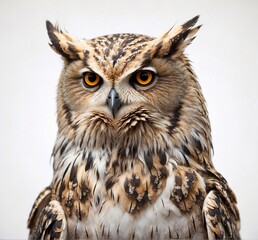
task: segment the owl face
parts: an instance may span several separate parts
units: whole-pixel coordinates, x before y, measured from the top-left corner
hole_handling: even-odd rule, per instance
[[[108,139],[116,139],[129,133],[134,136],[131,144],[136,144],[138,138],[149,133],[149,139],[158,134],[160,128],[168,129],[176,115],[176,110],[181,103],[181,99],[185,96],[192,74],[189,63],[183,53],[184,48],[192,41],[191,37],[200,27],[190,28],[196,23],[198,16],[183,25],[169,31],[160,38],[153,38],[142,35],[130,34],[117,34],[99,37],[89,40],[77,40],[47,22],[47,26],[52,48],[64,58],[64,68],[61,74],[58,90],[58,117],[59,129],[75,130],[80,139],[87,135],[95,134],[94,146],[103,144]],[[123,137],[123,141],[131,142],[131,140]]]
[[[92,111],[100,111],[104,113],[111,119],[115,121],[134,109],[141,106],[151,109],[166,115],[170,114],[172,109],[177,105],[180,98],[184,93],[187,83],[182,78],[182,71],[179,66],[172,61],[168,61],[162,58],[155,58],[146,65],[142,65],[142,61],[138,61],[134,68],[125,68],[123,72],[118,71],[113,67],[109,65],[109,70],[105,71],[98,66],[96,60],[87,63],[85,59],[73,61],[67,65],[65,70],[62,74],[60,85],[63,90],[61,95],[74,113],[81,114]]]

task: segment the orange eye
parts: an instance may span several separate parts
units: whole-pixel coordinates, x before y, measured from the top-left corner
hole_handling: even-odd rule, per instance
[[[153,72],[149,70],[141,70],[137,72],[135,76],[135,80],[137,84],[144,86],[146,86],[152,83],[155,77]]]
[[[93,88],[100,84],[101,82],[101,77],[97,74],[93,72],[87,72],[83,73],[83,82],[85,86],[85,87],[89,88]]]

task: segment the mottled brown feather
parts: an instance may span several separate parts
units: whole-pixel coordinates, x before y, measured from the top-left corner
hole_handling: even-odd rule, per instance
[[[211,129],[205,101],[199,84],[188,59],[184,54],[184,49],[191,43],[200,26],[195,27],[198,16],[185,23],[172,29],[159,38],[155,38],[136,34],[114,34],[87,40],[76,39],[47,21],[47,28],[52,48],[65,60],[58,87],[57,108],[58,132],[53,152],[53,163],[54,175],[50,187],[43,191],[35,202],[29,218],[30,238],[53,239],[190,239],[239,238],[240,222],[235,196],[225,179],[216,171],[212,162],[213,149],[211,137]],[[144,87],[134,82],[135,74],[142,69],[153,72],[154,78],[150,85]],[[94,88],[87,87],[83,82],[84,72],[92,72],[99,75],[101,84]],[[107,104],[112,87],[116,91],[120,107],[115,115]]]

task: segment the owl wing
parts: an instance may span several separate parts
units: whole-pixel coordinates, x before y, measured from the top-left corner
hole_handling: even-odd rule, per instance
[[[31,211],[29,215],[28,222],[28,228],[32,229],[35,224],[35,221],[38,217],[43,208],[46,206],[51,199],[51,189],[50,187],[46,187],[46,188],[42,190],[39,194],[32,207]]]
[[[240,239],[239,231],[240,227],[240,222],[238,210],[236,207],[236,201],[235,196],[229,187],[223,183],[215,182],[214,184],[215,188],[208,193],[205,199],[203,207],[203,213],[209,239]]]
[[[50,201],[51,199],[51,188],[47,187],[40,193],[33,206],[28,220],[28,227],[30,230],[29,239],[64,239],[66,235],[66,221],[64,212],[59,202],[55,200]]]

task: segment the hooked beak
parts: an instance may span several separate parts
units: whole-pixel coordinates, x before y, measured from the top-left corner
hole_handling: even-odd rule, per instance
[[[118,93],[117,92],[113,87],[109,93],[107,100],[107,104],[112,112],[114,119],[115,117],[115,116],[121,105],[121,104]]]

